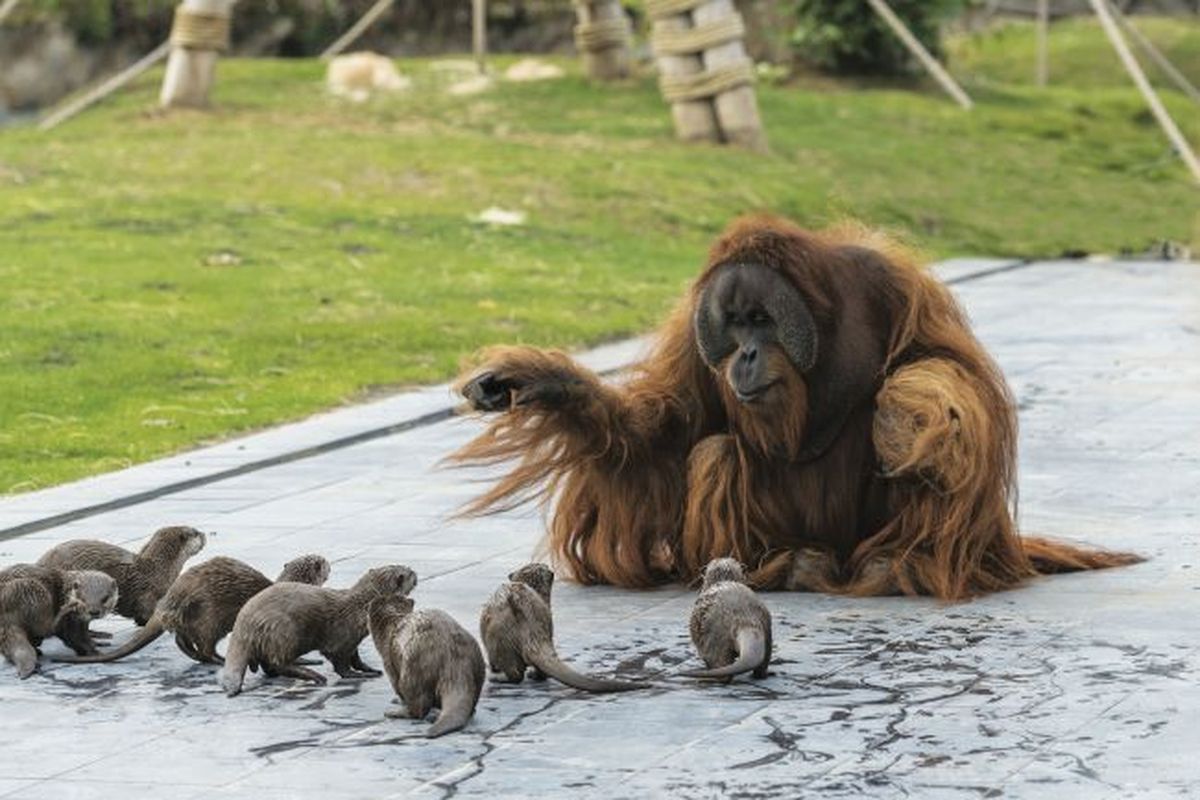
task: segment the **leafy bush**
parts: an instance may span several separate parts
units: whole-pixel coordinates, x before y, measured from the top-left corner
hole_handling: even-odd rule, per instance
[[[821,69],[844,74],[896,75],[910,72],[916,65],[901,42],[872,8],[862,0],[795,0],[797,23],[792,36],[792,43],[800,59]],[[890,0],[889,5],[922,43],[935,55],[941,55],[940,23],[962,12],[972,0]]]

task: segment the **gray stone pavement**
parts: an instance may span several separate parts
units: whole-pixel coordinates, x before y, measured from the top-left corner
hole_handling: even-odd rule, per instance
[[[692,658],[685,625],[692,595],[681,587],[637,592],[561,584],[556,590],[556,631],[563,656],[585,669],[656,677],[657,689],[619,696],[588,696],[552,683],[486,687],[476,717],[463,734],[426,742],[423,723],[383,719],[392,695],[384,679],[314,688],[274,681],[227,700],[210,669],[189,662],[167,637],[118,665],[52,666],[24,683],[0,669],[0,797],[75,798],[201,797],[312,798],[517,796],[634,798],[957,797],[1066,798],[1200,796],[1200,560],[1200,265],[1049,262],[1027,265],[962,261],[941,265],[1012,383],[1021,405],[1021,522],[1025,531],[1140,551],[1151,560],[1134,568],[1037,580],[1017,590],[955,605],[906,598],[854,599],[812,595],[767,595],[776,623],[776,657],[771,678],[725,686],[700,685],[671,676]],[[479,605],[510,569],[531,557],[542,530],[536,509],[475,521],[450,521],[446,515],[478,489],[478,475],[436,469],[437,461],[478,430],[471,420],[445,420],[54,526],[28,525],[38,520],[429,414],[449,405],[445,386],[340,410],[301,423],[69,486],[0,500],[0,565],[36,559],[50,544],[71,538],[100,537],[135,547],[161,524],[186,523],[217,532],[200,558],[227,553],[273,572],[296,553],[322,552],[335,562],[331,585],[346,585],[369,566],[400,562],[419,571],[418,604],[444,608],[474,631]],[[589,355],[599,369],[625,364],[640,347],[636,341]],[[129,623],[109,619],[98,626],[125,635]],[[379,663],[368,639],[364,658]]]

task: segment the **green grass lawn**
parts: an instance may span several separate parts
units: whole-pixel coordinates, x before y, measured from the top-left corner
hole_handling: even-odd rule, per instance
[[[1111,252],[1164,239],[1196,243],[1198,195],[1136,95],[1123,81],[1064,80],[1044,92],[1024,85],[1029,33],[1015,28],[955,48],[980,106],[966,114],[934,93],[843,85],[760,87],[759,97],[773,152],[769,156],[677,143],[651,77],[604,89],[590,86],[577,75],[552,83],[507,85],[474,97],[447,97],[442,76],[423,61],[400,64],[416,80],[412,91],[355,106],[326,96],[315,61],[231,61],[221,64],[214,112],[155,113],[156,75],[48,135],[27,128],[0,130],[0,492],[19,492],[126,465],[397,387],[447,378],[480,345],[500,341],[577,346],[645,330],[654,324],[702,263],[707,242],[735,213],[767,208],[815,225],[851,215],[907,233],[932,255],[1048,256],[1075,249]],[[526,226],[494,229],[470,219],[490,204],[528,212]],[[1177,93],[1166,100],[1192,140],[1200,140],[1200,111]],[[1098,64],[1113,58],[1095,30],[1093,45],[1072,44]]]

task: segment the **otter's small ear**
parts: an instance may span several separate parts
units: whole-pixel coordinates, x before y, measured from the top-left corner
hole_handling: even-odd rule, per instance
[[[70,587],[70,591],[74,593],[79,593],[82,588],[82,580],[78,577],[74,577],[71,581]]]

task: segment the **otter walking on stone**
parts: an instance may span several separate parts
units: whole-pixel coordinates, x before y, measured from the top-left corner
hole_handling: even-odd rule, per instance
[[[323,684],[327,680],[319,673],[295,663],[301,655],[316,650],[328,659],[338,675],[344,678],[373,677],[383,673],[364,666],[357,647],[368,634],[368,606],[374,599],[390,595],[406,595],[416,586],[417,577],[409,568],[397,565],[369,570],[351,589],[339,590],[294,583],[278,583],[265,589],[247,602],[236,618],[226,655],[226,663],[219,676],[221,686],[231,698],[241,692],[246,670],[261,667],[269,677],[281,675]]]
[[[376,599],[369,607],[370,632],[392,686],[404,708],[386,712],[387,717],[423,719],[434,706],[440,709],[437,720],[425,733],[429,739],[463,728],[474,712],[485,677],[484,659],[479,645],[469,632],[445,612],[433,609],[413,610],[413,600],[408,597],[393,595]]]
[[[711,561],[705,569],[702,589],[694,605],[690,620],[691,639],[708,669],[682,673],[687,677],[729,679],[741,673],[753,671],[753,678],[765,678],[772,650],[772,623],[770,613],[759,597],[746,584],[742,566],[734,559],[722,558]]]
[[[106,663],[118,660],[142,649],[167,632],[174,632],[176,644],[184,654],[198,662],[220,665],[225,662],[216,652],[216,645],[233,629],[238,613],[249,600],[273,583],[255,568],[235,559],[219,556],[187,570],[177,579],[162,599],[148,622],[120,647],[102,654],[75,658],[59,658],[54,660],[69,663]],[[320,586],[327,580],[330,569],[328,561],[320,555],[304,555],[286,564],[276,582],[294,582]]]
[[[592,692],[617,692],[645,688],[645,684],[599,679],[581,674],[564,663],[558,656],[553,643],[553,623],[550,598],[554,575],[549,566],[533,562],[508,575],[509,580],[499,587],[481,610],[480,629],[493,679],[517,684],[524,679],[527,667],[534,666],[536,678],[541,679],[548,675],[574,688]]]
[[[106,615],[116,604],[118,591],[115,582],[110,576],[94,571],[63,572],[33,565],[16,565],[0,572],[0,654],[16,667],[19,679],[28,678],[37,668],[40,643],[51,635],[86,637],[86,622]],[[67,628],[60,633],[60,627],[67,616],[84,621],[84,627]],[[64,639],[71,647],[79,644]]]
[[[158,603],[179,575],[184,563],[205,546],[206,538],[204,534],[190,527],[166,527],[157,531],[146,545],[136,554],[118,546],[94,540],[72,540],[54,547],[39,559],[38,565],[66,570],[98,570],[115,578],[120,591],[115,613],[134,620],[140,627],[148,622]]]

